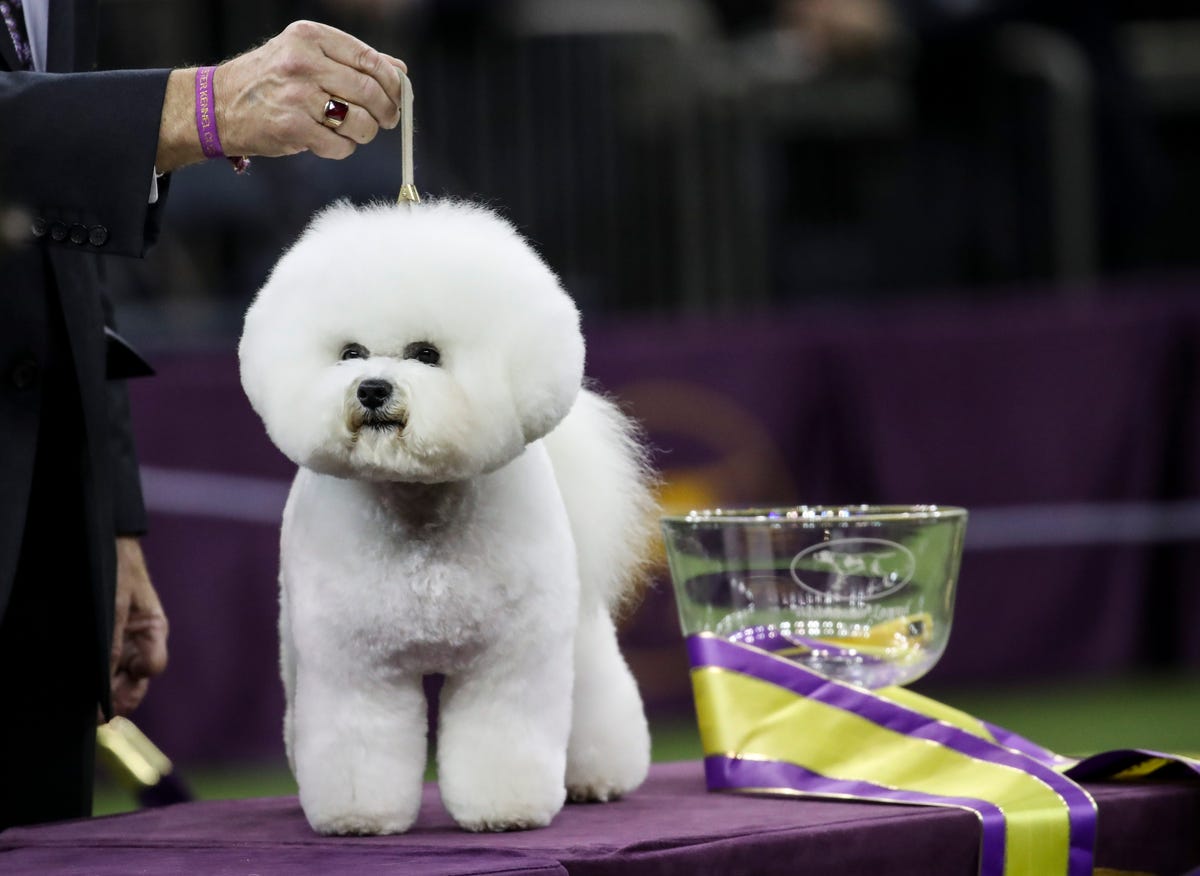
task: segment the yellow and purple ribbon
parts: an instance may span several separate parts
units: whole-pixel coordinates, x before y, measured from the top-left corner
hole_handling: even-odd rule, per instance
[[[1096,831],[1096,805],[1076,779],[1135,777],[1173,761],[1200,775],[1200,762],[1154,752],[1133,751],[1110,752],[1078,762],[1055,754],[1012,733],[901,688],[868,689],[828,679],[802,665],[755,646],[703,633],[687,638],[709,789],[834,797],[962,808],[976,813],[982,825],[980,876],[1011,876],[1028,873],[1092,876]]]

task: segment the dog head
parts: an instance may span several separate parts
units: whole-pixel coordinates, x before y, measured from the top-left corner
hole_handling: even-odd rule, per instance
[[[459,480],[499,468],[519,455],[526,444],[548,433],[570,409],[582,382],[584,351],[577,310],[551,271],[508,223],[485,209],[454,202],[432,202],[413,207],[384,205],[359,208],[339,203],[317,215],[291,249],[283,255],[247,313],[239,350],[242,385],[273,442],[296,464],[339,477],[432,483]]]

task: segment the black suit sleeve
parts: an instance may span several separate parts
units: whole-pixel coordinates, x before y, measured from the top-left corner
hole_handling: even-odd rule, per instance
[[[33,231],[48,247],[61,247],[82,255],[87,252],[105,255],[141,256],[156,238],[168,180],[159,180],[159,202],[150,206],[149,201],[161,112],[169,70],[75,73],[0,72],[0,192],[29,212]],[[146,530],[146,521],[125,381],[111,378],[105,385],[108,450],[116,534],[137,536]],[[97,282],[93,293],[101,296],[106,324],[113,325],[111,308]]]
[[[52,246],[83,248],[105,254],[141,256],[156,233],[157,216],[148,203],[168,70],[65,73],[0,72],[0,189],[8,200],[17,202],[30,213],[35,232]],[[88,232],[86,242],[71,238],[70,231],[81,226]]]

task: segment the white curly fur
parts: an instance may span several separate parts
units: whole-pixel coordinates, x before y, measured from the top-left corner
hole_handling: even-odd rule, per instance
[[[504,830],[547,825],[565,801],[612,799],[640,785],[649,765],[649,738],[639,693],[618,648],[611,615],[640,567],[653,505],[636,431],[613,404],[581,388],[584,348],[576,309],[552,273],[508,223],[485,210],[449,201],[411,207],[337,205],[321,213],[278,264],[248,312],[239,350],[243,387],[275,444],[300,467],[285,508],[281,535],[281,664],[286,695],[285,740],[307,819],[320,833],[402,833],[416,818],[426,757],[426,710],[421,676],[444,672],[437,753],[441,798],[456,821],[467,830]],[[359,399],[360,384],[367,379],[386,381],[392,394],[373,411]],[[359,344],[368,355],[342,360],[349,344]],[[421,361],[417,351],[434,348],[438,363]]]

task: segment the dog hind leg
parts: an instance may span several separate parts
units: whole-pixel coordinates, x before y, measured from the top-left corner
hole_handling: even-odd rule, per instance
[[[570,800],[608,800],[633,790],[644,780],[649,764],[649,734],[637,685],[619,651],[612,615],[630,600],[648,553],[656,507],[652,492],[653,480],[636,426],[610,400],[584,390],[563,422],[546,439],[575,540],[581,586],[580,617],[574,656],[575,676],[572,727],[568,752],[567,787]]]
[[[287,603],[286,588],[280,587],[280,611],[278,624],[280,645],[280,667],[285,696],[285,707],[283,731],[287,761],[293,776],[297,773],[294,755],[294,726],[293,707],[296,681],[296,658]]]
[[[639,786],[646,777],[650,760],[650,737],[641,699],[634,679],[618,648],[614,626],[606,611],[596,605],[581,618],[576,640],[572,724],[568,747],[566,781],[569,800],[577,802],[606,801],[617,798]]]

